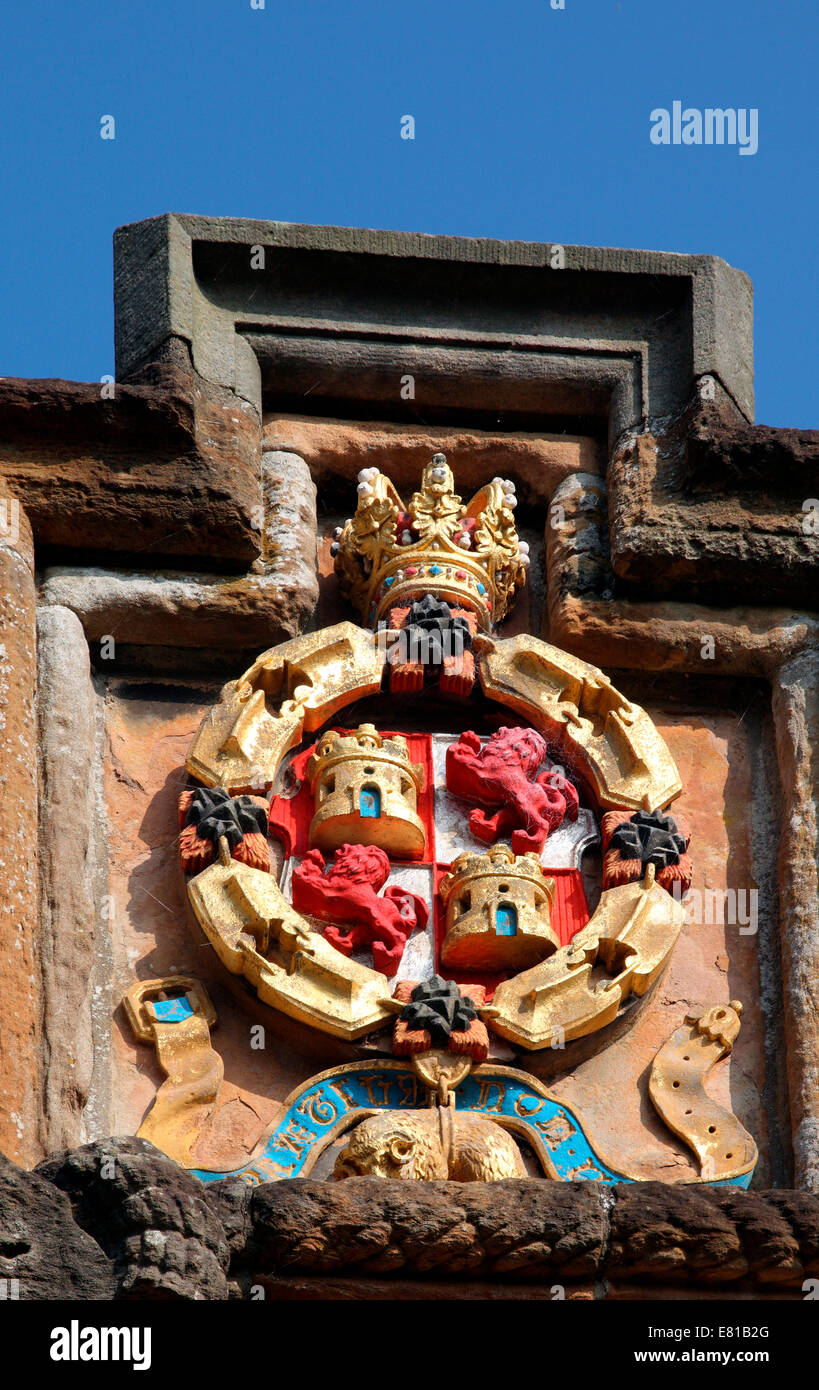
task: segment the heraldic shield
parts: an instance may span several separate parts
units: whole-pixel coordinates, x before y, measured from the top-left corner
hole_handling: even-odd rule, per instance
[[[357,510],[333,541],[337,582],[360,618],[303,635],[265,652],[223,692],[192,743],[179,810],[179,846],[193,928],[210,944],[243,1006],[296,1046],[337,1063],[298,1086],[237,1175],[250,1183],[305,1176],[495,1181],[515,1177],[631,1181],[632,1176],[609,1165],[578,1114],[549,1091],[542,1079],[602,1052],[648,1002],[685,922],[683,899],[691,880],[688,827],[670,809],[682,786],[669,750],[645,711],[621,695],[600,670],[533,636],[498,632],[527,576],[528,550],[515,531],[515,487],[496,477],[464,505],[445,456],[436,454],[406,506],[384,473],[369,467],[359,475]],[[206,1181],[227,1173],[195,1167],[191,1150],[216,1107],[223,1067],[209,1037],[216,1015],[201,983],[183,976],[139,982],[125,999],[136,1036],[155,1045],[167,1077],[139,1131]],[[657,1116],[697,1157],[699,1182],[750,1183],[757,1146],[732,1113],[709,1097],[703,1083],[739,1032],[741,1003],[700,1007],[658,1048],[647,1088]]]

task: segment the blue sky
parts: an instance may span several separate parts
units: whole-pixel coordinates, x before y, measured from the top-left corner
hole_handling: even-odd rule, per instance
[[[115,226],[169,210],[465,235],[714,253],[746,271],[754,279],[757,419],[766,424],[816,427],[817,209],[817,12],[808,3],[764,3],[760,0],[566,0],[562,12],[545,0],[288,0],[265,0],[265,10],[252,10],[250,0],[45,0],[35,5],[7,6],[3,17],[0,374],[94,380],[113,370],[112,235]],[[741,157],[736,147],[656,147],[649,142],[650,111],[676,101],[692,107],[756,107],[759,112],[759,153]],[[116,118],[116,140],[100,139],[100,117]],[[400,139],[400,117],[415,117],[416,140]]]

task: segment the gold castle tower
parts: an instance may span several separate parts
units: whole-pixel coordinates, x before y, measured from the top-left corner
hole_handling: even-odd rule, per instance
[[[314,799],[315,810],[309,829],[310,846],[332,852],[344,843],[377,845],[395,858],[418,859],[424,852],[426,838],[423,823],[417,812],[417,795],[423,788],[423,768],[410,761],[406,739],[399,735],[384,739],[373,724],[363,723],[354,732],[344,735],[336,731],[325,732],[307,764],[306,773]]]
[[[559,948],[560,942],[551,925],[551,909],[555,892],[555,881],[544,876],[537,854],[531,852],[516,857],[508,846],[498,843],[484,854],[464,853],[454,860],[439,889],[446,912],[446,932],[441,953],[442,964],[451,969],[482,970],[524,969],[539,963]]]

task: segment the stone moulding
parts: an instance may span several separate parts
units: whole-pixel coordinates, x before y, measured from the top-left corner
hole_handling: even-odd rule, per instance
[[[0,546],[0,749],[2,795],[0,799],[0,864],[4,880],[0,907],[0,1028],[2,1032],[2,1064],[0,1068],[0,1152],[16,1153],[31,1163],[38,1155],[41,1122],[43,1013],[53,1014],[55,969],[48,968],[43,982],[37,926],[39,899],[38,859],[37,674],[34,548],[31,527],[21,508],[18,515],[5,511]]]
[[[20,1280],[21,1297],[85,1299],[156,1297],[208,1300],[249,1297],[252,1285],[263,1286],[268,1299],[484,1297],[489,1283],[494,1298],[550,1299],[558,1283],[568,1298],[804,1298],[804,1281],[819,1277],[819,1196],[797,1191],[746,1192],[742,1189],[645,1183],[602,1188],[598,1182],[409,1183],[368,1177],[336,1183],[297,1179],[251,1188],[229,1180],[204,1185],[144,1140],[117,1138],[54,1154],[32,1174],[0,1157],[0,1201],[12,1203],[28,1247],[8,1260],[9,1275]]]
[[[293,451],[267,450],[261,454],[261,494],[250,509],[257,547],[248,571],[240,574],[190,572],[180,569],[140,569],[135,555],[133,569],[122,569],[71,565],[47,566],[40,582],[39,601],[42,606],[63,606],[77,613],[89,642],[126,631],[129,643],[137,645],[194,648],[239,647],[246,651],[296,636],[309,621],[318,598],[316,489],[304,460]]]
[[[751,285],[746,276],[715,257],[565,246],[563,269],[553,270],[549,245],[167,214],[119,228],[114,237],[117,376],[123,379],[179,342],[187,346],[196,371],[207,380],[230,389],[259,408],[270,378],[296,399],[318,383],[316,397],[394,399],[396,380],[405,372],[429,377],[430,403],[494,409],[499,402],[486,394],[502,364],[504,410],[515,408],[508,395],[517,376],[518,409],[563,413],[591,400],[613,416],[613,438],[645,417],[672,414],[701,375],[715,376],[749,419],[753,419]],[[265,267],[251,268],[251,247],[265,247]],[[577,302],[584,303],[584,335],[577,333]],[[412,263],[413,275],[395,275],[399,262]],[[431,372],[443,353],[447,370]]]
[[[98,642],[108,634],[127,633],[129,642],[141,646],[251,650],[278,637],[285,641],[298,634],[311,615],[316,599],[315,571],[305,585],[284,583],[279,575],[249,573],[241,576],[166,571],[142,573],[112,569],[57,566],[45,569],[40,589],[40,602],[43,607],[59,606],[73,610],[81,621],[88,642]]]
[[[424,1277],[424,1281],[498,1281],[500,1285],[560,1283],[588,1298],[616,1297],[620,1286],[635,1286],[653,1297],[659,1288],[723,1293],[746,1287],[771,1296],[780,1291],[802,1298],[802,1282],[819,1271],[819,1198],[787,1191],[760,1194],[707,1186],[683,1187],[651,1183],[601,1189],[597,1183],[404,1184],[389,1180],[364,1178],[336,1185],[291,1180],[256,1189],[249,1201],[259,1252],[268,1269],[267,1289],[308,1286],[331,1293],[335,1278],[350,1294],[358,1280],[376,1296],[395,1297],[395,1281]]]
[[[110,1015],[110,981],[106,974],[107,958],[106,923],[101,919],[100,900],[107,888],[107,826],[102,824],[98,780],[101,774],[101,715],[90,669],[89,650],[78,617],[62,606],[37,609],[37,700],[41,820],[40,835],[41,944],[44,1030],[47,1036],[48,1062],[43,1075],[43,1107],[50,1148],[84,1142],[105,1119]]]
[[[132,557],[139,569],[206,556],[208,568],[247,566],[259,553],[259,518],[263,510],[260,426],[254,411],[238,398],[174,366],[161,364],[146,374],[149,379],[115,385],[111,398],[102,397],[99,385],[61,381],[0,380],[0,472],[4,486],[28,513],[37,545],[51,547],[61,553],[80,550],[86,565],[94,552]]]
[[[817,546],[810,500],[819,497],[819,434],[791,431],[790,448],[776,438],[781,432],[748,424],[725,397],[703,402],[697,394],[677,418],[623,439],[611,455],[608,470],[610,564],[622,585],[635,595],[646,589],[655,597],[700,598],[723,605],[728,595],[748,595],[752,603],[794,601],[816,607]],[[726,488],[726,459],[734,457],[733,469],[742,470],[741,480]]]

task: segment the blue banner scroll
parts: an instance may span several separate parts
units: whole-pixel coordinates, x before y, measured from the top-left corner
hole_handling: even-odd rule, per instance
[[[418,1109],[427,1107],[429,1092],[416,1074],[402,1063],[389,1061],[380,1064],[356,1063],[320,1074],[289,1096],[284,1113],[266,1139],[261,1153],[246,1166],[232,1171],[192,1170],[204,1183],[234,1176],[251,1185],[308,1175],[324,1148],[357,1120],[378,1110]],[[606,1164],[594,1150],[574,1112],[554,1099],[538,1082],[510,1069],[483,1065],[470,1074],[455,1091],[457,1109],[483,1114],[526,1139],[537,1155],[547,1177],[564,1181],[597,1180],[608,1184],[638,1181]],[[712,1184],[748,1187],[754,1170]]]

